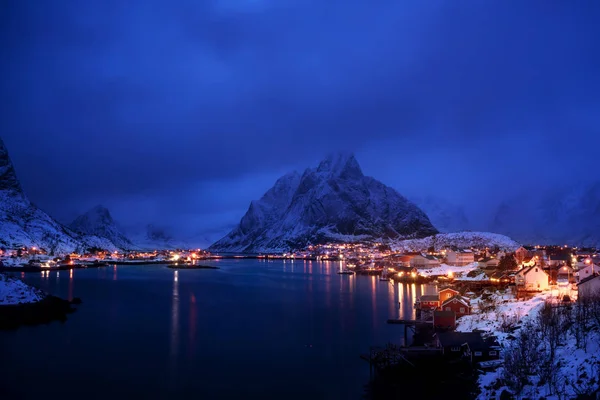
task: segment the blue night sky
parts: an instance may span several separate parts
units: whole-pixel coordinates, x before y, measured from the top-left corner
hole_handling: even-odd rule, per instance
[[[98,202],[107,206],[121,224],[178,226],[187,235],[219,236],[240,220],[251,199],[259,198],[282,173],[315,165],[327,153],[338,150],[353,151],[365,172],[407,195],[436,194],[475,210],[495,206],[501,197],[523,185],[551,186],[558,180],[596,178],[600,120],[600,2],[592,0],[430,0],[396,1],[308,0],[131,0],[6,1],[0,10],[2,64],[0,133],[10,152],[29,199],[65,223]]]

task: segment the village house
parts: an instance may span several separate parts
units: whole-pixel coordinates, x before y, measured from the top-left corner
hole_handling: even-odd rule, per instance
[[[536,266],[531,266],[523,269],[518,272],[515,277],[515,283],[517,290],[530,291],[543,291],[549,289],[549,282],[550,278],[548,274],[540,267]]]
[[[450,311],[454,312],[457,318],[467,315],[471,314],[472,309],[471,308],[470,301],[468,298],[458,295],[456,295],[444,301],[443,301],[440,308],[444,311]]]
[[[585,262],[583,263],[583,267],[581,268],[576,272],[575,273],[576,277],[576,281],[579,282],[584,279],[597,273],[600,272],[600,266],[596,265],[587,259],[585,260],[590,262]]]
[[[538,258],[534,257],[528,258],[523,259],[521,262],[518,262],[519,269],[520,269],[533,266],[537,264],[538,260]]]
[[[520,246],[515,252],[515,257],[516,259],[519,264],[523,263],[525,259],[531,259],[533,256],[533,252],[523,246]]]
[[[493,284],[500,285],[504,285],[512,283],[516,282],[515,281],[515,272],[505,271],[495,271],[489,276],[490,280]]]
[[[500,261],[496,258],[486,257],[479,260],[478,261],[478,267],[484,269],[496,268],[498,266],[499,262]]]
[[[582,279],[577,285],[578,291],[578,297],[580,298],[593,297],[600,296],[600,275],[591,275],[586,278]]]
[[[474,262],[474,253],[469,250],[448,250],[446,258],[448,265],[457,266],[464,266],[470,264]]]
[[[416,299],[415,308],[418,310],[434,310],[440,307],[443,302],[461,293],[453,289],[449,288],[441,289],[438,294],[432,295],[423,295]]]
[[[436,338],[436,346],[441,349],[443,356],[447,358],[466,358],[471,362],[480,362],[498,359],[500,355],[499,352],[500,348],[495,338],[491,337],[485,339],[480,332],[441,332],[435,334]]]
[[[547,259],[547,263],[549,267],[559,267],[565,265],[567,265],[571,259],[571,256],[568,254],[561,253],[557,254],[553,254],[549,255]]]
[[[440,263],[439,259],[432,255],[420,254],[422,255],[417,255],[413,257],[410,261],[410,266],[420,269],[429,269],[439,267]]]
[[[391,257],[391,261],[397,266],[409,267],[411,259],[417,255],[405,254],[401,254],[399,255],[395,255]]]
[[[560,267],[559,267],[556,272],[556,281],[568,281],[574,283],[575,281],[575,276],[574,271],[572,267],[568,265],[564,265]],[[551,279],[552,281],[552,277],[551,275]]]
[[[434,329],[438,331],[453,330],[456,328],[456,314],[452,311],[446,311],[436,310],[433,314],[433,323]]]

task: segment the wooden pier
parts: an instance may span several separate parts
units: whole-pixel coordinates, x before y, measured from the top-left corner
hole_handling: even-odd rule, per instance
[[[371,347],[369,354],[361,354],[360,358],[370,363],[370,373],[377,372],[397,365],[404,364],[415,368],[414,359],[412,362],[409,358],[413,357],[432,356],[439,356],[442,354],[439,348],[427,346],[412,346],[408,347],[389,344],[384,347]]]

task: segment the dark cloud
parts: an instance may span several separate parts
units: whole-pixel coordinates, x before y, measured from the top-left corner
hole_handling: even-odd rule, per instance
[[[231,224],[231,214],[243,213],[249,200],[270,186],[266,179],[288,169],[308,165],[332,149],[355,150],[366,171],[406,191],[437,190],[429,184],[451,174],[458,183],[443,190],[456,199],[477,191],[474,179],[493,178],[502,181],[536,169],[542,181],[560,170],[545,161],[563,156],[566,143],[591,146],[600,144],[595,111],[600,103],[600,49],[598,45],[600,6],[597,2],[436,0],[421,2],[375,1],[224,0],[202,1],[41,1],[6,1],[1,12],[2,66],[0,129],[30,197],[53,213],[64,217],[100,199],[118,208],[135,201],[156,204],[139,212],[137,219],[176,219],[182,203],[172,193],[186,193],[186,214],[221,216]],[[582,156],[559,168],[564,174],[585,173],[591,162]],[[219,195],[206,188],[219,184]],[[523,168],[523,158],[536,167]],[[250,186],[258,188],[253,191],[239,189]]]

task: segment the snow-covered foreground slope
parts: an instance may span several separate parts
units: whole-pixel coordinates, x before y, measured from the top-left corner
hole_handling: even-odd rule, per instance
[[[27,285],[19,279],[8,277],[4,274],[0,274],[0,306],[5,305],[10,305],[36,302],[44,298],[45,294],[41,291],[37,289]]]
[[[547,337],[539,330],[537,321],[546,301],[550,301],[563,312],[574,313],[575,305],[564,307],[548,292],[541,293],[526,301],[519,301],[509,292],[499,292],[485,300],[480,297],[472,300],[474,314],[462,317],[458,321],[457,331],[469,332],[476,329],[495,334],[502,348],[501,359],[516,346],[517,338],[523,333],[530,335],[539,335],[540,341],[537,351],[548,352]],[[556,369],[556,383],[553,388],[534,374],[526,377],[529,381],[521,390],[523,398],[555,400],[576,398],[579,392],[593,392],[598,390],[600,374],[600,326],[595,322],[591,322],[592,329],[586,330],[587,342],[585,346],[577,346],[576,333],[577,325],[576,318],[572,317],[576,324],[566,325],[564,336],[556,349],[556,356],[554,364]],[[490,372],[483,372],[479,378],[480,393],[478,400],[500,399],[503,391],[511,391],[507,385],[504,367],[502,366]]]
[[[393,250],[408,251],[423,251],[433,246],[436,251],[448,247],[468,248],[472,247],[477,248],[493,248],[496,246],[502,250],[509,251],[515,251],[520,245],[509,237],[495,233],[483,232],[472,232],[467,232],[445,233],[435,235],[420,239],[416,239],[404,240],[393,242],[391,246]]]
[[[285,175],[258,201],[252,201],[248,210],[237,227],[228,235],[211,246],[210,251],[235,252],[277,252],[303,248],[309,244],[387,238],[398,238],[423,237],[437,232],[424,212],[393,189],[370,177],[364,176],[354,156],[337,154],[322,161],[317,168],[309,168],[301,175],[295,172]]]
[[[90,235],[80,235],[63,226],[43,211],[32,204],[23,192],[16,175],[14,168],[3,143],[0,138],[0,247],[14,248],[22,246],[43,248],[54,254],[62,254],[74,251],[83,251],[87,248],[96,246],[102,248],[113,250],[117,248],[110,240]]]

